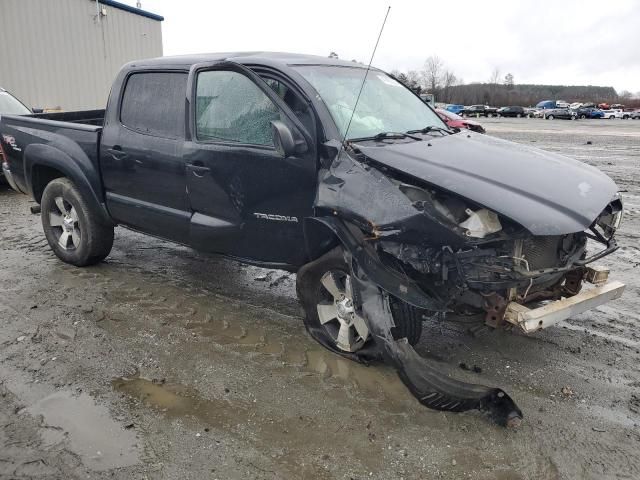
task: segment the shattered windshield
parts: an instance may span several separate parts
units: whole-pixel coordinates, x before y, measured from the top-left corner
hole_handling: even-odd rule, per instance
[[[372,137],[382,132],[404,132],[430,127],[447,128],[437,115],[419,98],[397,81],[383,72],[370,69],[347,135],[348,139]],[[327,106],[343,138],[367,69],[357,67],[323,66],[315,66],[295,66],[296,70],[313,86]]]

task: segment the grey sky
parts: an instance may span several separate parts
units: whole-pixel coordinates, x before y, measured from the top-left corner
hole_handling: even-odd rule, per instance
[[[488,80],[494,68],[499,68],[502,77],[511,71],[517,83],[583,84],[613,86],[618,90],[640,91],[640,0],[543,0],[517,1],[495,0],[457,0],[453,2],[432,2],[405,0],[326,0],[310,2],[299,0],[260,1],[164,0],[141,0],[143,8],[165,16],[163,27],[165,55],[204,52],[250,50],[286,51],[324,55],[335,50],[341,58],[368,61],[387,6],[391,5],[391,12],[374,64],[386,70],[421,69],[428,55],[438,55],[455,74],[467,83]],[[135,0],[125,0],[127,4],[135,5]]]

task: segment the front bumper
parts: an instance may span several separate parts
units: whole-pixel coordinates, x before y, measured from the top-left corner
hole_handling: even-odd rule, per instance
[[[2,171],[7,181],[12,189],[19,192],[19,190],[11,172],[6,162],[2,162]]]
[[[534,309],[529,308],[516,302],[510,302],[507,306],[504,319],[509,322],[519,327],[526,333],[531,333],[548,327],[568,318],[596,307],[620,297],[625,289],[625,284],[618,281],[612,281],[599,286],[586,290],[574,296],[551,302]]]

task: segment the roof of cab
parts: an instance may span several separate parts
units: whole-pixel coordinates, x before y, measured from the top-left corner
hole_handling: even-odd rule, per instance
[[[251,51],[246,52],[207,53],[186,55],[168,56],[135,61],[126,65],[131,68],[158,67],[189,67],[195,64],[201,63],[222,61],[227,60],[242,64],[290,66],[293,65],[324,65],[345,66],[366,68],[366,66],[356,62],[342,60],[338,59],[312,55],[278,52]]]

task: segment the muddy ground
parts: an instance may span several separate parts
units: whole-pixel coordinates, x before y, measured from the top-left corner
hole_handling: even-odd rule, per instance
[[[629,287],[622,299],[530,337],[511,332],[470,329],[477,325],[432,321],[426,327],[418,350],[456,377],[503,388],[516,400],[526,416],[519,430],[504,430],[477,413],[447,414],[428,410],[419,405],[390,370],[383,366],[364,367],[327,353],[305,333],[294,291],[295,275],[241,265],[119,228],[111,256],[99,266],[80,269],[59,262],[47,248],[38,216],[29,214],[29,198],[0,188],[0,478],[241,479],[580,479],[640,478],[640,351],[638,279],[640,268],[640,121],[547,121],[535,119],[496,119],[483,121],[490,134],[559,152],[601,167],[625,190],[626,213],[619,236],[622,249],[604,262]]]

